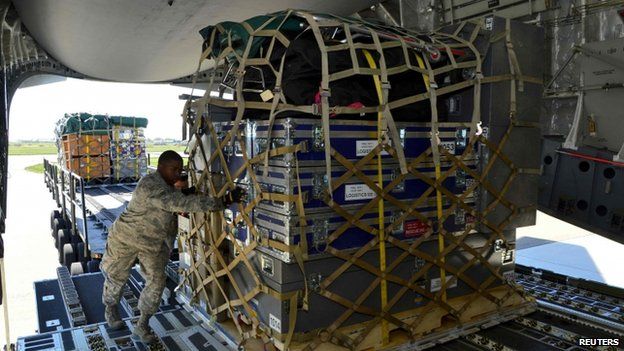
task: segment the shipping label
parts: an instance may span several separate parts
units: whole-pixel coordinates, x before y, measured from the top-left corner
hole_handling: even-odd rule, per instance
[[[376,196],[375,192],[366,184],[346,184],[345,187],[345,201],[350,201],[365,200],[374,199]]]
[[[363,157],[369,154],[378,144],[377,140],[357,140],[356,143],[356,156],[359,157]],[[387,151],[382,151],[380,154],[384,156],[389,155]]]
[[[441,288],[441,278],[435,278],[431,280],[431,287],[430,291],[433,292],[439,291]],[[446,288],[447,289],[453,288],[457,286],[457,280],[455,280],[450,286],[448,283],[453,276],[451,275],[447,275],[446,278],[447,283]]]
[[[430,227],[425,223],[419,220],[412,220],[410,221],[405,221],[403,226],[404,228],[404,236],[408,238],[421,236],[427,233]]]
[[[279,333],[281,333],[281,320],[272,314],[269,313],[269,324],[270,328],[271,328]]]

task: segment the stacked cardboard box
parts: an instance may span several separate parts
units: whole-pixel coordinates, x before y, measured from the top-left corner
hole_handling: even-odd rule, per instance
[[[91,156],[88,155],[80,157],[75,157],[70,159],[66,159],[65,164],[65,168],[88,180],[94,178],[102,178],[109,177],[111,173],[110,159],[109,156]]]
[[[108,154],[110,146],[110,139],[108,135],[89,135],[69,134],[63,136],[63,151],[66,159],[68,159],[85,155],[103,155]]]
[[[94,135],[73,133],[62,136],[63,158],[67,169],[87,179],[94,178],[101,178],[110,176],[110,159],[109,155],[110,139],[108,135]]]

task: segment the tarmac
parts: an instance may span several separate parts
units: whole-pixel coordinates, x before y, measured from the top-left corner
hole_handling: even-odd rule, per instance
[[[3,236],[5,247],[5,255],[4,259],[8,300],[10,335],[12,343],[19,336],[31,335],[36,333],[37,323],[36,306],[33,285],[34,281],[56,278],[56,268],[59,266],[50,227],[50,214],[52,210],[56,209],[56,205],[46,187],[43,174],[29,172],[24,169],[28,166],[41,163],[44,157],[54,159],[55,155],[39,156],[9,156],[8,167],[8,175],[6,232]],[[4,319],[0,317],[0,345],[5,345],[5,334]]]
[[[624,288],[624,275],[621,267],[624,254],[624,245],[550,216],[541,212],[537,212],[536,226],[521,228],[517,229],[517,248],[516,263],[551,271],[577,278],[591,280],[622,288]]]

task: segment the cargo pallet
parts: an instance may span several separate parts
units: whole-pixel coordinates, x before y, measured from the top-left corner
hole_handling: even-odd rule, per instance
[[[539,112],[533,109],[542,92],[542,63],[533,59],[541,56],[542,29],[495,17],[487,24],[478,18],[420,35],[406,30],[327,14],[290,10],[250,19],[242,23],[223,22],[203,29],[204,44],[201,58],[226,72],[224,77],[211,77],[209,91],[201,98],[190,98],[183,114],[189,134],[189,171],[194,187],[217,197],[238,186],[247,187],[250,197],[222,214],[190,214],[190,229],[180,235],[183,297],[202,314],[228,320],[223,323],[241,344],[263,343],[280,350],[362,350],[398,347],[406,342],[414,348],[427,344],[431,335],[444,340],[457,337],[466,326],[491,325],[533,310],[534,304],[512,280],[516,228],[534,224],[538,174]],[[232,92],[234,98],[227,100],[210,93],[215,90]],[[251,72],[263,71],[262,87]],[[235,35],[242,37],[243,45],[225,39]],[[230,117],[214,112],[229,108]],[[318,48],[313,56],[303,48]]]

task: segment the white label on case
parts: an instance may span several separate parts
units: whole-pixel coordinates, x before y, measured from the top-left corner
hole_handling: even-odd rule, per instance
[[[276,331],[281,333],[281,320],[269,313],[269,326]]]
[[[377,140],[357,140],[356,143],[356,156],[358,157],[362,157],[367,155],[378,145]],[[387,151],[383,151],[382,150],[381,155],[389,155]]]
[[[375,193],[368,185],[364,184],[346,184],[345,187],[345,201],[351,201],[372,199],[375,198]]]
[[[441,278],[435,278],[431,280],[431,287],[430,291],[433,292],[439,291],[441,288]],[[446,278],[447,284],[446,288],[448,289],[453,288],[457,286],[457,280],[456,280],[450,285],[448,285],[448,281],[454,276],[450,275],[447,275]]]

